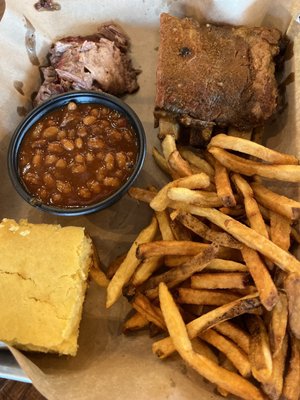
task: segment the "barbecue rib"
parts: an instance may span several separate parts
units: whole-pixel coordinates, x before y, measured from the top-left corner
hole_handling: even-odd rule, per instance
[[[275,66],[274,57],[279,53],[282,37],[280,32],[276,29],[262,27],[254,28],[228,26],[217,26],[210,24],[201,24],[190,18],[179,19],[168,14],[162,14],[160,21],[160,36],[159,57],[157,73],[155,116],[168,115],[172,116],[184,125],[197,126],[233,126],[241,130],[250,129],[261,125],[276,112],[278,99],[278,91],[275,76]]]
[[[73,90],[87,90],[104,91],[115,95],[120,96],[126,93],[132,93],[138,89],[137,78],[139,71],[133,68],[131,61],[128,55],[129,47],[129,41],[125,34],[115,24],[106,24],[101,26],[98,33],[94,35],[83,37],[79,36],[63,38],[52,45],[49,56],[50,66],[41,68],[42,74],[44,80],[34,101],[35,106],[46,100],[53,95]]]

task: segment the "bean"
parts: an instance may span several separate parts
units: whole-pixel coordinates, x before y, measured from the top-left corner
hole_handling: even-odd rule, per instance
[[[84,125],[88,125],[87,126],[91,125],[96,121],[96,117],[92,115],[89,115],[85,117],[84,116],[83,121]]]
[[[122,170],[119,169],[115,171],[115,175],[119,178],[121,178],[123,175],[124,174]]]
[[[57,180],[56,185],[57,190],[60,192],[64,194],[67,194],[71,192],[72,190],[71,184],[69,182],[65,181]]]
[[[125,156],[124,152],[120,152],[116,153],[116,158],[117,164],[120,169],[124,168],[126,164],[126,154]]]
[[[114,140],[112,141],[117,141],[117,142],[122,140],[122,133],[119,131],[115,129],[113,129],[112,131],[111,129],[110,135],[110,139]]]
[[[94,161],[95,157],[93,153],[89,152],[86,154],[86,158],[87,162],[91,162]]]
[[[126,118],[122,117],[120,118],[119,119],[115,121],[115,125],[118,127],[125,127],[127,126],[127,122]]]
[[[127,131],[124,133],[124,137],[127,142],[131,142],[132,140],[132,138],[128,131]]]
[[[106,107],[101,107],[99,111],[101,115],[102,115],[104,116],[109,114],[110,110]]]
[[[87,188],[83,187],[78,190],[78,195],[83,198],[86,199],[90,199],[92,195],[91,191]]]
[[[62,130],[59,130],[57,134],[58,139],[63,139],[65,138],[67,134],[66,131]]]
[[[24,179],[28,184],[37,185],[40,183],[39,176],[36,174],[29,172],[25,174]]]
[[[90,113],[92,116],[97,117],[98,117],[99,113],[99,110],[95,108],[93,108]]]
[[[35,139],[39,139],[40,137],[43,126],[41,123],[38,123],[34,129],[32,133],[32,137]]]
[[[74,129],[70,129],[69,131],[68,129],[67,136],[69,139],[75,139],[76,135],[76,133]]]
[[[106,167],[109,171],[110,170],[114,169],[115,162],[114,157],[112,153],[108,153],[105,157],[104,161],[106,165]]]
[[[96,180],[91,180],[87,182],[87,186],[90,191],[97,194],[101,192],[101,187],[100,183]]]
[[[106,175],[104,170],[101,168],[99,168],[96,172],[96,176],[98,181],[102,182],[104,179]]]
[[[63,159],[62,158],[58,160],[55,165],[57,169],[58,168],[63,169],[67,167],[67,162]]]
[[[81,174],[85,172],[86,172],[86,166],[82,164],[77,164],[73,165],[71,169],[72,173],[77,174]]]
[[[50,154],[46,156],[45,159],[45,165],[51,165],[57,162],[58,158],[57,156],[53,154]]]
[[[103,121],[100,121],[98,125],[99,127],[105,129],[103,128],[108,128],[110,125],[109,121],[105,120],[101,120]]]
[[[44,200],[48,197],[48,193],[45,188],[39,188],[37,191],[40,198]]]
[[[46,142],[46,140],[40,139],[41,140],[37,140],[31,144],[31,147],[34,148],[41,148],[45,146]]]
[[[116,187],[120,185],[120,182],[118,178],[114,177],[105,177],[103,183],[106,186]]]
[[[48,122],[48,126],[53,126],[57,123],[52,119],[49,119]]]
[[[88,139],[87,143],[90,148],[94,149],[98,149],[103,148],[105,147],[105,143],[99,138],[93,137],[89,139]]]
[[[43,177],[43,181],[46,186],[50,188],[55,186],[55,181],[51,174],[49,173],[45,173]]]
[[[59,130],[56,126],[50,126],[43,131],[42,136],[47,139],[52,139],[57,137],[57,132],[58,134]]]
[[[83,157],[81,154],[76,154],[76,156],[74,158],[77,163],[84,163],[85,161],[84,155]]]
[[[74,142],[71,140],[65,138],[61,140],[61,143],[65,150],[70,151],[74,150],[75,146],[74,147]]]
[[[59,203],[62,199],[62,195],[59,193],[53,193],[51,197],[52,202],[55,203]]]
[[[77,134],[79,137],[83,137],[87,136],[88,133],[85,127],[82,127],[77,130]]]
[[[42,155],[38,153],[39,154],[35,154],[32,159],[32,163],[34,167],[37,167],[41,165],[42,157]]]
[[[73,111],[77,109],[77,107],[76,103],[72,102],[69,102],[67,107],[69,111]]]
[[[103,152],[98,152],[96,155],[97,158],[101,160],[103,160],[105,156]]]
[[[75,146],[79,149],[81,149],[83,146],[83,142],[82,138],[78,137],[80,138],[76,138],[75,141]]]
[[[53,143],[49,143],[47,148],[50,153],[57,153],[59,154],[64,152],[64,150],[60,143],[61,142],[51,142]]]

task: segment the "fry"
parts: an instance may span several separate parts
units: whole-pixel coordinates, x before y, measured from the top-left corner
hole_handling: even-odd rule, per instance
[[[239,174],[233,174],[232,179],[240,193],[243,195],[246,214],[251,227],[254,230],[267,238],[269,238],[268,232],[263,218],[256,201],[253,196],[253,192],[251,187],[246,180],[242,178]]]
[[[128,192],[129,196],[134,199],[140,201],[144,202],[149,203],[152,201],[156,194],[157,193],[144,189],[143,189],[136,187],[131,187]]]
[[[183,178],[180,178],[176,180],[171,182],[163,187],[157,194],[151,202],[150,207],[156,211],[162,211],[168,206],[169,200],[168,195],[167,197],[168,192],[171,187],[183,187],[191,189],[198,189],[208,187],[210,183],[208,175],[202,173],[198,174]]]
[[[249,274],[241,272],[235,272],[233,273],[202,273],[191,277],[191,287],[194,289],[243,289],[249,286]]]
[[[133,274],[140,263],[140,261],[136,256],[136,251],[139,245],[142,243],[148,242],[154,239],[155,235],[156,235],[158,226],[156,218],[153,217],[151,222],[149,226],[142,230],[135,240],[128,252],[126,257],[114,275],[107,288],[107,294],[106,307],[108,308],[117,301],[121,294],[123,286],[127,283]]]
[[[299,244],[300,244],[300,235],[298,231],[293,227],[291,227],[291,235],[294,240]]]
[[[136,255],[138,259],[141,259],[158,256],[173,255],[187,255],[192,256],[204,251],[209,245],[207,244],[188,241],[175,241],[177,240],[169,241],[159,241],[149,242],[142,244],[138,246]]]
[[[221,207],[223,203],[215,192],[202,191],[198,190],[193,190],[185,188],[178,187],[174,187],[169,189],[168,194],[168,198],[175,201],[183,201],[192,204],[199,205],[205,207]]]
[[[286,197],[273,192],[262,185],[258,183],[252,183],[251,186],[258,202],[262,204],[265,207],[289,219],[294,220],[300,218],[300,202],[290,199]]]
[[[153,146],[152,155],[156,163],[161,170],[171,176],[172,176],[172,173],[167,161],[163,156],[157,149],[158,148],[154,147]]]
[[[232,372],[236,372],[236,369],[228,358],[225,357],[221,362],[220,365],[227,370],[231,371]],[[217,390],[223,397],[227,397],[229,394],[229,392],[225,390],[218,386],[217,389]]]
[[[218,196],[221,200],[224,207],[228,207],[230,208],[236,206],[236,201],[234,195],[232,191],[231,185],[227,169],[219,162],[216,159],[215,166],[215,179],[216,189]]]
[[[180,154],[178,150],[174,150],[170,155],[168,159],[168,163],[172,171],[173,171],[180,177],[184,177],[189,176],[193,174],[193,172],[188,162],[183,159]]]
[[[240,328],[235,324],[229,321],[225,321],[220,324],[216,325],[213,329],[225,336],[226,336],[234,342],[247,354],[249,354],[250,344],[250,335]]]
[[[300,357],[299,342],[292,336],[290,336],[290,341],[291,353],[289,361],[288,368],[283,384],[283,387],[281,399],[284,400],[298,400],[300,395],[300,387],[299,383],[300,369]]]
[[[227,135],[236,137],[241,138],[248,140],[251,140],[252,134],[252,130],[244,131],[240,131],[235,128],[231,126],[228,129]],[[220,147],[222,146],[218,146],[216,147]]]
[[[222,232],[218,232],[210,228],[201,221],[195,217],[188,213],[181,212],[177,215],[177,219],[186,227],[204,239],[211,242],[215,242],[222,246],[232,248],[241,249],[242,245],[238,242],[231,236],[226,233]]]
[[[192,239],[191,234],[191,232],[187,229],[179,222],[175,220],[171,220],[170,223],[171,228],[174,236],[176,240],[181,241],[188,241]]]
[[[189,288],[178,288],[178,296],[177,301],[181,304],[192,304],[207,305],[220,306],[236,300],[240,297],[239,296],[231,293],[213,290],[197,290]]]
[[[289,326],[292,332],[298,340],[300,338],[300,322],[299,318],[300,302],[300,295],[299,297],[300,289],[300,274],[289,274],[284,282],[284,288],[286,292],[288,300],[289,320]]]
[[[235,208],[222,207],[218,210],[224,214],[229,215],[235,217],[242,217],[245,215],[245,211],[244,207],[240,206],[236,206]]]
[[[182,147],[178,149],[182,157],[185,159],[191,164],[195,166],[200,170],[205,173],[210,177],[210,179],[214,180],[214,168],[211,167],[211,165],[197,154],[185,148]]]
[[[227,151],[217,147],[211,146],[209,151],[219,162],[229,170],[248,176],[258,175],[266,178],[289,182],[300,182],[300,165],[270,165],[252,161],[243,158],[229,153]]]
[[[261,395],[260,391],[247,381],[240,377],[236,374],[228,371],[220,367],[215,363],[207,358],[192,350],[192,345],[189,339],[186,327],[177,308],[171,295],[165,285],[162,282],[159,287],[159,295],[162,312],[170,335],[172,339],[173,345],[185,361],[189,363],[200,375],[228,391],[244,399],[251,400],[263,400],[263,396]]]
[[[279,299],[272,311],[269,326],[269,336],[270,344],[273,356],[274,358],[278,354],[282,346],[283,340],[285,336],[286,332],[288,316],[288,309],[287,298],[284,292],[279,292]]]
[[[223,229],[245,245],[256,250],[268,258],[275,263],[282,269],[288,272],[300,272],[300,262],[295,257],[278,247],[272,242],[252,229],[248,227],[215,209],[202,208],[195,206],[188,206],[182,203],[181,208],[184,211],[190,212],[192,214],[204,217]]]
[[[267,268],[260,257],[256,251],[246,246],[244,246],[242,250],[242,254],[245,262],[253,279],[258,291],[262,305],[269,311],[273,309],[279,299],[277,290],[275,285],[273,281]]]
[[[283,249],[283,250],[288,251],[290,247],[291,224],[291,220],[279,214],[272,211],[270,213],[270,235],[271,239],[275,244]]]
[[[163,240],[167,241],[171,241],[175,240],[172,229],[171,229],[169,217],[168,213],[165,210],[160,212],[155,212],[156,217],[158,222],[158,224],[161,234]]]
[[[101,287],[107,287],[109,283],[109,281],[106,276],[104,272],[102,271],[101,266],[100,260],[95,246],[93,242],[93,249],[92,260],[93,262],[89,272],[90,275],[96,284],[97,284]]]
[[[135,296],[135,297],[131,304],[134,309],[150,322],[154,323],[155,325],[164,330],[166,330],[166,326],[161,312],[160,308],[155,306],[149,301],[147,297],[140,293]]]
[[[173,151],[177,150],[176,146],[175,137],[170,134],[166,134],[162,142],[162,147],[164,158],[165,158],[167,162],[169,158]]]
[[[127,320],[125,321],[123,325],[122,332],[125,334],[129,333],[133,331],[139,330],[145,328],[149,323],[149,321],[143,316],[139,313],[137,312],[136,311],[134,315]]]
[[[152,274],[156,270],[163,265],[163,261],[164,261],[163,257],[157,256],[159,257],[151,257],[147,259],[146,259],[139,265],[132,278],[132,283],[135,287],[140,285],[148,279]]]
[[[207,271],[214,271],[235,272],[247,272],[248,270],[247,266],[241,263],[235,262],[235,261],[219,259],[214,259],[207,265],[206,270]]]
[[[232,150],[236,151],[253,156],[260,159],[272,164],[293,165],[299,164],[299,160],[294,156],[278,152],[269,148],[263,146],[253,141],[242,138],[234,137],[223,134],[218,134],[212,138],[207,148],[214,146],[224,149]]]
[[[201,339],[205,340],[208,343],[215,347],[220,351],[226,355],[229,360],[230,360],[240,373],[243,377],[249,377],[251,373],[251,369],[249,360],[246,354],[237,346],[232,342],[224,337],[213,329],[212,329],[200,334]]]
[[[180,266],[185,263],[192,260],[192,256],[187,256],[167,255],[169,256],[165,256],[164,261],[165,265],[172,268],[172,267],[176,267]]]
[[[248,316],[247,321],[248,328],[250,333],[250,341],[249,358],[251,366],[252,373],[255,378],[260,382],[265,383],[270,379],[272,372],[272,357],[269,344],[268,336],[263,322],[260,317],[256,316]]]
[[[118,269],[124,260],[125,260],[127,253],[125,253],[116,257],[109,265],[106,272],[106,275],[108,279],[111,279]]]
[[[283,376],[284,372],[286,355],[287,351],[287,337],[285,337],[283,344],[279,352],[275,358],[274,356],[272,361],[273,367],[271,377],[267,381],[263,383],[262,388],[264,392],[268,395],[271,400],[278,400],[282,392],[283,384]],[[298,383],[299,381],[299,375],[298,377]]]
[[[190,338],[192,339],[202,332],[222,322],[257,309],[261,305],[258,297],[258,293],[254,293],[219,307],[201,316],[187,324],[187,330]],[[165,358],[172,354],[175,350],[173,345],[171,339],[168,337],[154,343],[153,342],[152,351],[160,358]]]
[[[198,353],[212,361],[218,364],[218,358],[217,356],[209,346],[202,340],[198,337],[192,339],[192,346],[194,351]]]

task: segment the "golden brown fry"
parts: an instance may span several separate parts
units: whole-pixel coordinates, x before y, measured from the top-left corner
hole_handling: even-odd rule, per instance
[[[260,317],[256,316],[248,316],[247,321],[248,328],[250,333],[250,339],[249,358],[251,366],[252,374],[259,382],[263,383],[267,382],[270,378],[272,373],[272,357],[268,337],[265,326],[263,322]]]
[[[155,271],[160,267],[162,266],[164,261],[163,257],[157,256],[159,257],[151,257],[147,259],[144,260],[139,266],[135,272],[132,278],[132,283],[134,286],[138,286],[145,282],[152,274]]]
[[[195,166],[201,171],[205,173],[213,180],[214,180],[214,168],[206,161],[197,154],[192,151],[182,147],[178,149],[182,157],[187,160],[190,164]]]
[[[220,324],[216,325],[213,329],[225,336],[226,336],[234,342],[247,354],[249,354],[250,344],[250,337],[248,333],[247,333],[235,324],[230,321],[225,321]]]
[[[248,176],[258,175],[267,178],[281,181],[292,182],[300,182],[300,165],[270,165],[252,161],[243,158],[232,154],[220,148],[212,146],[209,151],[219,162],[229,170]]]
[[[272,211],[270,211],[270,235],[271,239],[275,244],[283,249],[283,250],[288,251],[290,247],[291,224],[291,220],[279,214]]]
[[[241,217],[245,215],[245,208],[240,205],[234,208],[222,207],[218,210],[224,214],[229,215],[235,217]]]
[[[211,348],[202,340],[198,337],[195,338],[191,340],[192,344],[193,350],[198,353],[212,361],[218,364],[218,358],[217,356]]]
[[[120,296],[121,295],[123,286],[127,283],[134,273],[136,269],[140,263],[140,260],[136,256],[136,251],[139,245],[146,242],[153,240],[157,232],[158,226],[157,221],[154,216],[149,226],[142,230],[135,240],[128,252],[126,257],[114,275],[107,288],[107,294],[106,307],[108,308],[115,303]]]
[[[289,326],[292,332],[297,339],[300,339],[300,321],[299,317],[300,303],[300,295],[299,297],[300,289],[300,274],[288,274],[287,278],[284,281],[284,288],[286,292],[288,300],[289,320]]]
[[[193,367],[200,375],[228,391],[244,399],[251,400],[263,400],[263,396],[257,388],[236,374],[228,371],[207,358],[193,351],[185,325],[173,299],[166,286],[161,282],[159,289],[159,296],[163,315],[170,335],[172,339],[173,345],[185,361]]]
[[[236,369],[228,358],[224,357],[220,364],[223,368],[232,372],[236,372]],[[217,390],[223,397],[227,397],[229,394],[229,392],[225,390],[218,386],[217,389]]]
[[[227,357],[233,364],[237,369],[241,375],[245,377],[249,377],[251,373],[251,369],[249,360],[247,355],[237,346],[232,342],[217,332],[213,328],[205,332],[200,334],[201,339],[205,340],[208,343],[215,347],[220,351],[226,355]]]
[[[192,204],[199,205],[205,207],[218,207],[222,206],[222,202],[218,196],[217,193],[213,192],[187,189],[188,188],[175,187],[169,189],[168,194],[168,198],[175,201],[183,201],[187,203]]]
[[[232,150],[236,151],[253,156],[260,159],[272,164],[293,165],[299,164],[299,160],[294,156],[287,154],[281,153],[261,145],[250,140],[247,140],[243,138],[234,137],[223,134],[218,134],[212,138],[207,148],[214,146],[224,149]]]
[[[260,307],[260,301],[258,297],[258,293],[254,293],[219,307],[199,317],[187,324],[187,328],[189,336],[192,339],[202,332],[224,321],[252,311]],[[168,337],[154,343],[152,347],[153,352],[160,358],[165,358],[172,354],[175,350],[173,345],[171,339]]]
[[[165,158],[167,162],[169,158],[173,151],[177,150],[176,145],[175,138],[174,136],[170,134],[166,134],[162,142],[162,147],[164,158]]]
[[[245,179],[238,174],[233,174],[232,179],[235,184],[237,188],[244,198],[244,202],[246,214],[251,227],[254,230],[267,238],[269,238],[268,232],[263,218],[256,201],[253,196],[253,192],[251,187]]]
[[[252,130],[244,131],[240,131],[235,128],[231,126],[228,129],[227,135],[236,137],[248,140],[251,140],[252,134]],[[220,147],[222,146],[218,146],[216,147]]]
[[[183,159],[180,154],[178,150],[174,150],[170,155],[168,159],[168,163],[171,170],[175,172],[179,177],[184,177],[189,176],[193,174],[193,172],[188,162]]]
[[[258,183],[253,183],[251,184],[256,200],[260,203],[265,207],[289,219],[294,220],[300,218],[300,202],[299,202],[278,194],[268,189],[262,185]]]
[[[90,269],[89,273],[95,283],[101,287],[105,287],[104,288],[108,286],[109,282],[108,278],[106,276],[103,271],[93,265]]]
[[[152,155],[156,163],[161,170],[171,176],[172,176],[172,172],[169,166],[167,161],[163,156],[157,149],[158,148],[154,147],[153,146]]]
[[[214,259],[209,263],[205,269],[207,271],[214,271],[235,272],[248,272],[248,270],[247,266],[241,263],[229,260],[218,259]]]
[[[272,311],[269,324],[269,336],[270,344],[273,356],[274,358],[278,354],[282,346],[283,340],[285,336],[286,332],[288,316],[288,307],[286,294],[280,290],[279,295],[279,299]]]
[[[173,232],[170,225],[170,219],[168,214],[166,210],[158,212],[157,210],[155,213],[158,223],[159,228],[161,233],[162,239],[166,241],[171,241],[175,240]]]
[[[287,337],[285,337],[281,348],[279,352],[275,358],[274,356],[272,362],[273,366],[272,373],[270,377],[267,381],[263,383],[262,388],[264,392],[268,395],[271,400],[279,400],[282,392],[283,384],[283,379],[287,349]]]
[[[300,244],[300,233],[293,227],[291,227],[291,235],[294,240],[299,244]]]
[[[283,384],[283,388],[282,393],[281,400],[298,400],[300,395],[300,387],[299,383],[300,369],[300,355],[299,342],[291,334],[290,339],[291,355],[290,355],[288,367],[286,375]]]
[[[216,189],[218,196],[221,200],[224,207],[228,207],[231,208],[235,206],[236,206],[236,202],[232,189],[227,169],[218,161],[216,159],[215,164],[215,179]]]
[[[211,242],[216,242],[221,246],[239,249],[243,246],[231,236],[223,232],[219,232],[215,230],[210,228],[197,218],[188,213],[179,212],[177,216],[177,220],[178,220],[186,227],[204,239]]]
[[[134,309],[150,322],[154,323],[155,325],[164,330],[166,330],[166,326],[161,312],[160,308],[152,304],[147,297],[140,293],[138,293],[134,298],[131,304]]]
[[[110,263],[106,272],[106,275],[108,279],[111,279],[114,275],[124,260],[125,260],[127,253],[125,253],[118,256]]]
[[[191,277],[191,287],[194,289],[243,289],[249,286],[250,278],[249,274],[242,272],[234,272],[232,273],[203,273],[195,275]]]
[[[181,287],[183,288],[178,288],[178,295],[177,299],[178,303],[183,304],[194,304],[205,305],[220,306],[228,303],[238,299],[239,297],[238,295],[231,293],[227,291],[207,290],[199,290],[188,288]]]
[[[139,245],[137,249],[137,258],[142,259],[156,256],[177,255],[187,255],[192,256],[202,252],[210,245],[207,244],[189,241],[175,241],[177,240],[169,241],[164,240],[160,241],[149,242]]]
[[[176,240],[181,241],[187,241],[192,240],[192,236],[190,231],[184,227],[181,223],[175,220],[171,220],[170,223],[171,228],[174,236]]]
[[[199,174],[193,175],[188,177],[182,178],[177,179],[164,186],[157,194],[151,202],[150,207],[156,211],[162,211],[167,208],[169,203],[168,192],[171,187],[182,187],[192,189],[199,189],[208,187],[210,183],[208,175],[202,173]]]
[[[277,289],[273,281],[267,268],[260,257],[256,251],[246,246],[244,246],[242,250],[242,254],[245,262],[252,277],[259,293],[260,299],[263,306],[269,311],[273,309],[279,299]]]
[[[145,328],[147,325],[148,327],[149,322],[146,318],[139,313],[137,312],[136,311],[130,318],[125,321],[123,325],[122,332],[125,334]]]
[[[140,201],[144,202],[149,203],[152,201],[156,194],[157,193],[148,190],[136,187],[131,187],[128,192],[129,196],[134,199]]]
[[[300,273],[300,262],[295,257],[278,247],[272,242],[252,229],[248,227],[215,209],[202,208],[195,206],[188,206],[183,203],[180,207],[183,211],[189,212],[192,214],[207,218],[209,220],[226,231],[238,240],[251,248],[255,249],[275,263],[282,269],[288,272],[296,272]]]
[[[180,266],[189,261],[191,261],[191,260],[193,256],[181,256],[173,255],[169,255],[164,257],[164,263],[166,266],[171,268]]]

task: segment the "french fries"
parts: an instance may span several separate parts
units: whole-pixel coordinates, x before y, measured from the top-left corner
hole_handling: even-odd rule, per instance
[[[89,271],[90,276],[91,276],[95,283],[102,287],[106,288],[108,286],[109,282],[109,281],[105,274],[102,270],[100,260],[95,246],[93,243],[93,249],[94,249],[92,257],[93,262],[91,267]]]
[[[298,400],[299,394],[300,352],[299,348],[300,330],[300,261],[291,254],[289,248],[300,242],[300,236],[295,227],[295,221],[300,218],[300,202],[278,194],[264,186],[261,177],[292,182],[300,182],[300,168],[296,157],[269,150],[246,140],[251,132],[241,133],[229,128],[229,136],[217,135],[211,139],[209,150],[198,154],[187,148],[175,147],[176,127],[172,121],[161,121],[163,155],[155,148],[153,155],[160,168],[174,180],[158,190],[133,188],[129,192],[134,199],[148,203],[155,213],[156,228],[141,241],[140,234],[123,261],[109,267],[109,277],[113,277],[108,287],[108,306],[114,302],[122,291],[136,313],[124,323],[123,331],[127,333],[147,327],[151,336],[169,332],[170,336],[165,337],[153,343],[152,350],[161,359],[166,358],[175,351],[193,368],[216,385],[221,395],[235,394],[246,399],[265,399]],[[226,149],[246,154],[246,158],[231,154]]]

